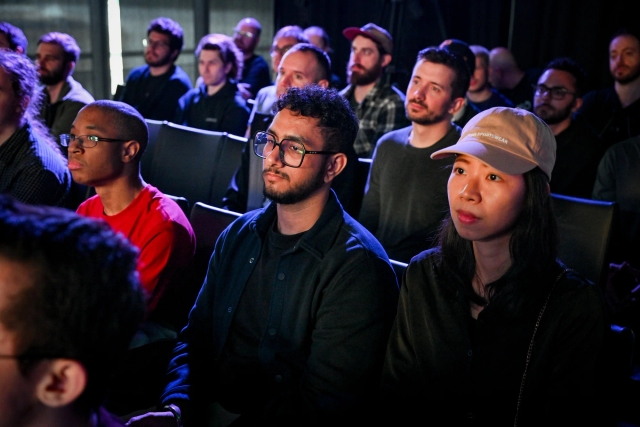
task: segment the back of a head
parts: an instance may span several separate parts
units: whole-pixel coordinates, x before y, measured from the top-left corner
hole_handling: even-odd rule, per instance
[[[242,74],[244,56],[238,47],[237,47],[232,38],[224,34],[216,33],[206,35],[201,39],[196,48],[195,54],[198,58],[202,50],[214,50],[220,52],[220,57],[226,67],[227,64],[233,64],[228,74],[228,77],[232,79],[240,79]]]
[[[15,97],[19,104],[28,105],[23,115],[29,120],[34,120],[39,116],[39,112],[41,97],[39,90],[39,81],[37,72],[34,63],[25,55],[19,54],[12,51],[0,50],[0,66],[10,80]]]
[[[518,70],[519,68],[512,52],[506,48],[502,47],[495,47],[490,52],[490,66],[500,68],[504,70],[509,71]]]
[[[163,34],[169,37],[169,43],[171,51],[176,51],[181,52],[184,42],[184,33],[182,27],[175,21],[169,18],[163,17],[158,17],[150,22],[147,31],[147,36],[153,31]]]
[[[140,151],[136,157],[139,162],[148,143],[149,134],[147,123],[140,113],[133,107],[123,102],[110,100],[98,100],[86,105],[80,111],[91,108],[96,108],[100,110],[104,117],[104,121],[113,127],[118,134],[112,138],[127,140],[136,140],[140,145]]]
[[[65,64],[71,62],[78,62],[80,55],[80,49],[74,38],[68,34],[57,32],[50,32],[41,36],[37,44],[38,46],[42,43],[55,44],[61,47],[63,51],[63,55]]]
[[[282,38],[291,38],[295,39],[299,43],[309,43],[309,39],[304,35],[304,30],[300,26],[296,25],[289,25],[281,28],[277,31],[273,38],[274,42]]]
[[[544,67],[543,72],[549,69],[564,71],[572,75],[575,80],[575,87],[576,97],[581,97],[584,92],[587,77],[585,71],[577,61],[569,57],[560,57],[552,60]]]
[[[356,137],[359,127],[359,122],[348,102],[339,92],[332,88],[326,89],[314,84],[300,88],[292,87],[281,97],[277,100],[274,106],[274,113],[286,109],[296,115],[317,119],[324,139],[324,150],[329,150],[348,153]]]
[[[26,266],[31,277],[14,296],[10,305],[0,312],[0,322],[16,334],[18,354],[32,355],[19,363],[24,376],[44,358],[65,358],[79,361],[86,369],[88,380],[85,390],[75,404],[84,409],[97,408],[102,403],[112,369],[127,348],[144,315],[144,296],[136,271],[138,250],[104,222],[80,216],[66,209],[25,205],[8,196],[0,196],[0,257]]]
[[[468,66],[461,56],[457,55],[449,49],[429,47],[420,51],[417,56],[417,61],[426,61],[444,65],[453,70],[455,74],[455,77],[452,82],[452,98],[459,98],[465,96],[470,84],[470,76]]]
[[[287,53],[288,54],[295,52],[301,52],[313,54],[317,62],[316,73],[316,82],[329,79],[331,75],[331,61],[327,53],[317,46],[310,43],[298,43],[291,48]]]
[[[303,32],[305,36],[311,40],[311,36],[319,37],[322,42],[322,46],[318,46],[319,48],[324,50],[326,49],[331,50],[330,45],[330,39],[328,35],[325,30],[321,27],[317,26],[312,26],[305,28]]]
[[[19,28],[7,22],[0,21],[0,34],[4,34],[9,44],[9,47],[12,51],[26,55],[28,46],[28,41],[23,31]]]

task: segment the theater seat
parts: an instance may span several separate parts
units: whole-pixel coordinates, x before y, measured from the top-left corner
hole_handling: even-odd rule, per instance
[[[144,179],[148,179],[151,173],[151,169],[153,161],[155,147],[158,137],[160,130],[165,122],[158,120],[145,119],[148,127],[149,135],[148,143],[144,153],[141,160],[141,174]]]

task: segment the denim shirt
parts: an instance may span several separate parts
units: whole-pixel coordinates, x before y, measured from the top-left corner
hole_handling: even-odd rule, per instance
[[[257,423],[280,424],[342,423],[362,416],[364,408],[374,403],[389,332],[397,309],[398,287],[396,277],[383,248],[371,234],[345,212],[332,192],[323,212],[313,227],[307,231],[297,244],[278,259],[275,277],[270,281],[273,288],[266,331],[259,348],[259,359],[265,375],[273,384],[271,396],[265,396],[265,405],[259,414],[252,414]],[[174,402],[189,414],[216,393],[223,393],[212,381],[211,373],[222,352],[238,302],[259,256],[268,229],[276,218],[276,207],[273,203],[264,208],[245,214],[228,227],[217,241],[204,285],[190,314],[188,326],[182,331],[169,368],[169,383],[162,397],[163,403]]]

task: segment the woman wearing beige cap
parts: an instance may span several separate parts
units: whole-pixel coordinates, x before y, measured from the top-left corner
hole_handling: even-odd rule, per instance
[[[556,225],[551,206],[549,183],[555,159],[556,140],[549,128],[533,114],[519,109],[496,107],[480,113],[468,122],[457,144],[432,154],[432,158],[456,155],[448,186],[450,214],[442,226],[438,247],[421,253],[412,259],[403,277],[397,318],[392,330],[383,371],[382,392],[383,405],[396,422],[405,417],[429,425],[520,425],[602,425],[597,420],[602,403],[597,401],[601,354],[608,325],[601,295],[597,287],[556,260]]]

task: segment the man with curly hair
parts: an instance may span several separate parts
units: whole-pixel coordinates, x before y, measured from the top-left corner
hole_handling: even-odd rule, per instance
[[[254,143],[254,153],[263,159],[263,177],[267,196],[272,201],[268,206],[245,214],[229,226],[217,241],[204,284],[189,317],[189,324],[180,334],[168,372],[168,384],[160,400],[161,410],[132,418],[130,426],[174,426],[183,419],[186,425],[227,425],[235,420],[234,425],[349,425],[368,424],[367,414],[372,414],[387,339],[396,311],[398,288],[394,272],[383,248],[370,233],[344,211],[331,188],[332,180],[343,171],[347,161],[346,151],[352,145],[358,130],[358,122],[347,101],[336,90],[310,85],[303,88],[291,88],[275,103],[277,113],[267,131],[257,134]]]

